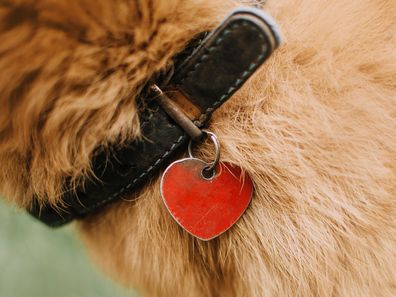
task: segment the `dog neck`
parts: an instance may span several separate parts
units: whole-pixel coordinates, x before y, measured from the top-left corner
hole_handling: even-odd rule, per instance
[[[120,148],[115,145],[108,151],[98,149],[92,160],[92,167],[95,179],[87,180],[77,189],[66,191],[62,198],[64,207],[56,210],[49,205],[42,207],[36,201],[28,212],[51,227],[63,225],[77,218],[82,218],[127,193],[134,192],[152,177],[179,153],[186,149],[189,138],[198,139],[202,137],[201,128],[207,126],[213,112],[231,97],[257,69],[261,65],[265,62],[280,43],[280,38],[274,22],[261,11],[251,8],[241,8],[234,11],[214,30],[204,38],[196,38],[185,51],[174,59],[174,71],[168,71],[167,75],[154,79],[148,83],[141,95],[141,102],[144,107],[140,113],[141,138],[127,143]]]

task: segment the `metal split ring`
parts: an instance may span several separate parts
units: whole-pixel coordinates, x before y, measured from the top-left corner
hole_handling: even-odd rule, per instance
[[[202,130],[202,131],[206,136],[210,136],[210,138],[213,143],[215,150],[215,157],[214,161],[208,164],[208,167],[205,168],[205,171],[209,172],[211,174],[213,173],[215,169],[219,162],[220,158],[220,144],[216,135],[212,132],[206,130]],[[193,141],[191,138],[190,141],[188,145],[188,153],[190,158],[194,158],[192,152],[192,145]]]

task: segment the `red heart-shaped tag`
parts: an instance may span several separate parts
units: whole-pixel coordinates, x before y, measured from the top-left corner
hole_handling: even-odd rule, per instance
[[[215,176],[209,179],[204,177],[202,173],[204,169],[208,167],[208,164],[201,160],[193,158],[187,158],[172,163],[166,170],[163,175],[161,182],[161,193],[166,206],[173,217],[181,227],[194,236],[202,240],[210,240],[220,235],[230,228],[242,215],[251,201],[253,190],[253,185],[249,175],[242,175],[241,169],[237,166],[227,163],[220,163],[217,168]]]

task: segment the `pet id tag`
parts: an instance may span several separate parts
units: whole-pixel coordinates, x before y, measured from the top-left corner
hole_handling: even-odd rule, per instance
[[[216,157],[215,161],[211,163],[207,163],[202,160],[193,157],[191,151],[191,140],[188,147],[189,157],[176,161],[169,165],[162,176],[161,185],[161,194],[165,204],[170,213],[179,225],[192,235],[202,240],[206,241],[215,238],[226,231],[235,224],[242,215],[250,203],[253,191],[253,182],[247,174],[243,174],[241,168],[232,164],[219,162],[220,154],[220,150],[219,143],[216,136],[211,132],[202,130],[205,134],[209,135],[215,146],[216,152]]]

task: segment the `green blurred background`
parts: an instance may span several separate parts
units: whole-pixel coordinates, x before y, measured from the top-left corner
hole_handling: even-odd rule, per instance
[[[138,297],[132,292],[125,292],[99,273],[89,261],[83,247],[74,234],[70,227],[66,227],[54,230],[45,227],[42,223],[38,222],[22,211],[15,209],[0,200],[0,297],[131,297]]]

